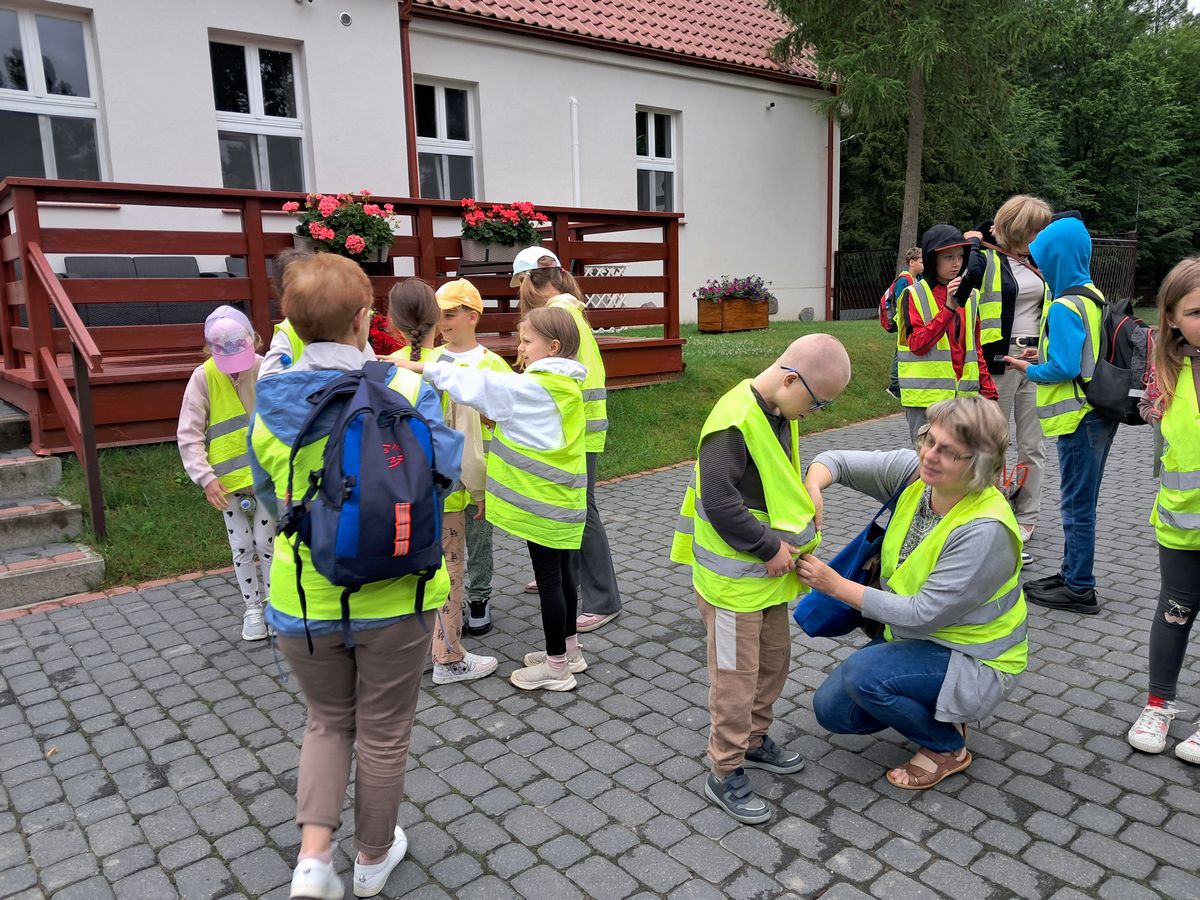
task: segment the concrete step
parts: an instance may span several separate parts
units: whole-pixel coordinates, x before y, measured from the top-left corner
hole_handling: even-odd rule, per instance
[[[0,499],[13,499],[53,494],[62,477],[62,463],[57,457],[41,457],[34,455],[27,449],[0,450]]]
[[[76,537],[82,532],[82,511],[80,506],[57,498],[45,496],[0,500],[0,551],[69,540]]]
[[[0,451],[24,449],[30,445],[31,437],[29,418],[25,413],[0,400]]]
[[[87,547],[76,544],[59,542],[17,549],[0,551],[0,609],[26,605],[93,590],[103,581],[105,568],[104,560]]]

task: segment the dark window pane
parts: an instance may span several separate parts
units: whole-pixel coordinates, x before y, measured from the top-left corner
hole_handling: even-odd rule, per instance
[[[661,211],[674,211],[674,195],[673,188],[674,174],[669,172],[655,172],[655,204],[654,209]]]
[[[99,180],[100,176],[97,148],[95,121],[87,118],[50,117],[50,121],[58,178],[68,179]]]
[[[0,110],[0,133],[4,136],[0,143],[0,179],[9,176],[19,176],[42,177],[46,175],[44,164],[38,119],[37,115]]]
[[[15,11],[0,9],[0,88],[19,90],[27,90],[27,84],[17,15]]]
[[[231,188],[254,189],[258,188],[258,151],[257,136],[253,135],[228,132],[218,132],[223,182],[224,187]]]
[[[442,156],[438,154],[422,153],[418,154],[419,168],[420,197],[430,199],[446,199],[442,175]]]
[[[635,151],[637,156],[649,156],[648,112],[638,111],[635,118]]]
[[[654,114],[655,132],[655,156],[659,158],[669,158],[673,157],[671,137],[671,116],[664,114]]]
[[[473,159],[468,156],[449,155],[447,159],[449,172],[449,196],[445,199],[451,199],[455,200],[474,196],[473,181]]]
[[[468,96],[465,90],[446,88],[445,93],[447,138],[451,140],[470,140],[468,116]]]
[[[651,202],[651,179],[652,171],[638,169],[637,174],[637,209],[644,211],[653,209]]]
[[[269,184],[265,186],[268,190],[301,192],[304,188],[303,168],[300,138],[276,136],[266,136],[269,176]]]
[[[50,94],[90,97],[82,22],[38,15],[36,21],[47,89]]]
[[[250,113],[245,55],[245,50],[242,46],[216,42],[210,42],[210,54],[214,94],[216,110],[241,113]]]
[[[417,135],[421,137],[437,138],[436,90],[433,86],[422,84],[415,84],[415,106]]]
[[[267,116],[297,118],[292,56],[290,52],[259,49],[260,68],[264,101],[264,111]]]

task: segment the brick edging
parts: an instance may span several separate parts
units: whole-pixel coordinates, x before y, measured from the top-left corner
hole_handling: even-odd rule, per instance
[[[56,610],[97,600],[106,599],[147,589],[190,581],[195,581],[204,577],[227,574],[233,572],[233,566],[199,571],[161,579],[152,580],[129,586],[120,586],[98,591],[76,594],[54,600],[46,601],[0,610],[0,622],[7,621],[28,615]]]

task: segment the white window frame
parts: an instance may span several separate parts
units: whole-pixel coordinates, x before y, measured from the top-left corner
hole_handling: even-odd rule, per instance
[[[442,156],[440,163],[442,183],[449,187],[449,169],[448,156],[466,156],[472,159],[472,192],[467,196],[480,197],[480,169],[475,136],[479,133],[476,115],[476,85],[414,75],[414,129],[415,125],[415,88],[419,85],[434,88],[435,96],[436,128],[439,135],[447,135],[445,91],[451,89],[464,91],[467,98],[467,120],[471,139],[466,141],[452,140],[445,137],[431,138],[415,134],[416,152]],[[420,195],[420,182],[414,186],[416,194]]]
[[[306,124],[306,111],[300,77],[303,61],[300,45],[251,39],[237,35],[210,31],[208,37],[209,43],[220,43],[241,46],[245,54],[247,78],[247,95],[250,107],[250,113],[237,113],[216,109],[215,92],[213,98],[218,133],[224,131],[257,136],[258,152],[257,186],[263,190],[281,190],[270,184],[269,162],[266,136],[298,137],[301,141],[302,190],[307,190],[312,181],[308,154],[310,144]],[[265,115],[259,54],[260,50],[286,52],[292,56],[294,90],[297,116],[292,118]],[[212,65],[210,56],[209,83],[212,84]]]
[[[44,168],[46,178],[57,178],[57,163],[49,117],[90,119],[94,123],[98,167],[100,181],[108,178],[106,147],[99,108],[97,66],[89,16],[55,8],[29,8],[0,4],[0,9],[16,13],[25,67],[27,90],[0,89],[0,110],[38,115]],[[85,61],[90,97],[50,94],[47,90],[36,18],[39,14],[47,17],[79,22],[82,26]]]
[[[647,171],[668,172],[672,174],[672,187],[673,209],[667,211],[678,211],[681,207],[677,161],[679,148],[678,139],[679,130],[678,125],[679,111],[670,110],[639,105],[635,107],[635,206],[636,204],[636,171]],[[670,124],[670,141],[673,156],[665,157],[657,156],[656,133],[653,119],[654,115],[666,115]],[[637,113],[646,113],[648,117],[647,142],[649,153],[645,155],[636,153],[636,117]]]

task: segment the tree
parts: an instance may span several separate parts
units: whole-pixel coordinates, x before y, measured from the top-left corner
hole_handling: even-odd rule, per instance
[[[1019,40],[1030,4],[1014,0],[995,0],[984,4],[945,0],[769,0],[790,22],[793,30],[776,44],[775,53],[782,60],[810,53],[822,83],[837,90],[823,108],[850,129],[895,135],[896,150],[904,146],[903,201],[897,253],[898,266],[906,249],[916,240],[930,126],[938,132],[933,138],[945,151],[940,161],[970,178],[984,174],[986,164],[996,163],[995,148],[1003,159],[1007,145],[996,125],[1007,123],[1014,94],[1010,79],[1025,46]]]

